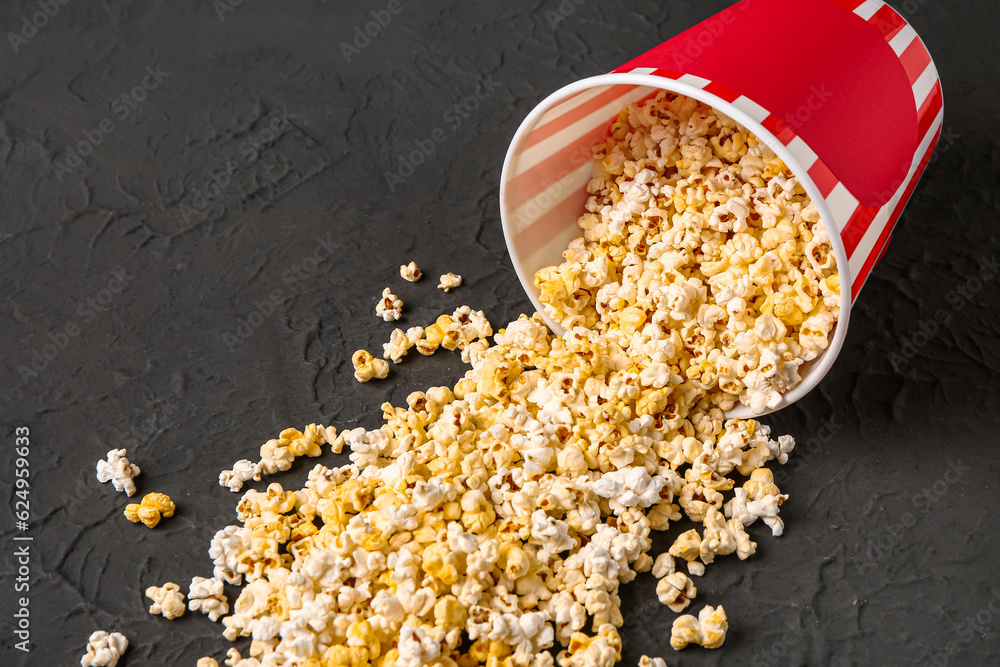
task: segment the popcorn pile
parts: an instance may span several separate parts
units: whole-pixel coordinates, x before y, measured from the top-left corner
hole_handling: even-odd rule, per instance
[[[692,580],[719,556],[749,557],[758,549],[744,528],[759,518],[780,536],[779,508],[784,500],[766,463],[785,463],[795,441],[753,420],[725,420],[722,413],[740,399],[759,413],[796,382],[798,366],[821,351],[837,314],[837,277],[825,233],[810,202],[774,155],[734,123],[696,102],[663,94],[621,113],[607,144],[599,146],[583,238],[570,245],[564,264],[538,273],[548,312],[567,328],[564,336],[553,336],[538,316],[522,316],[494,335],[485,315],[465,306],[428,327],[394,331],[383,356],[397,364],[409,350],[459,349],[471,368],[452,388],[441,386],[408,395],[405,407],[384,403],[381,427],[342,431],[314,424],[301,431],[289,428],[261,448],[261,461],[242,460],[220,475],[220,484],[236,492],[247,481],[288,469],[294,457],[349,450],[349,465],[314,466],[303,489],[290,490],[277,483],[245,493],[237,506],[238,523],[219,530],[209,546],[217,585],[197,578],[198,600],[212,599],[229,609],[220,582],[244,586],[223,623],[225,638],[252,637],[248,657],[230,648],[225,663],[231,667],[426,667],[609,667],[622,657],[620,585],[649,570],[658,580],[657,597],[676,613],[688,608],[698,592]],[[669,641],[679,650],[692,643],[715,649],[724,642],[729,622],[722,606],[704,606],[698,614],[677,617]],[[650,535],[685,517],[698,524],[653,559]],[[150,588],[156,607],[183,614],[183,597],[175,584]],[[369,353],[354,368],[375,368]],[[663,659],[643,657],[642,666],[664,665]]]
[[[839,315],[840,287],[833,247],[812,201],[779,158],[765,145],[728,117],[690,98],[662,92],[640,106],[632,105],[620,112],[605,144],[594,147],[595,160],[586,211],[578,221],[584,235],[570,243],[561,265],[540,270],[534,278],[547,314],[568,330],[580,325],[599,332],[622,348],[647,375],[664,378],[669,369],[709,399],[692,418],[701,419],[713,406],[727,411],[739,400],[757,415],[780,404],[781,394],[799,383],[799,365],[816,357],[827,347],[829,334]]]

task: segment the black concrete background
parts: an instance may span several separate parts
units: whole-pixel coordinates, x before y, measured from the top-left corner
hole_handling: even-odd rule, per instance
[[[194,613],[172,623],[146,613],[145,586],[212,573],[206,549],[212,532],[234,520],[235,495],[217,485],[217,473],[287,427],[320,421],[342,427],[377,426],[382,400],[400,403],[409,391],[455,381],[464,369],[456,354],[409,358],[386,381],[360,385],[351,378],[350,353],[361,346],[377,351],[392,329],[372,314],[380,290],[389,284],[407,304],[403,325],[425,324],[462,303],[485,310],[496,327],[531,309],[507,258],[499,224],[497,193],[502,159],[517,124],[546,94],[575,79],[607,71],[724,7],[724,2],[576,1],[503,2],[406,1],[371,43],[346,58],[340,45],[388,2],[67,2],[35,34],[23,24],[41,9],[37,0],[5,3],[0,15],[0,337],[3,523],[0,532],[0,642],[3,665],[75,665],[93,629],[122,630],[132,642],[123,665],[191,665],[202,655],[224,656],[223,628]],[[732,626],[724,649],[673,652],[667,644],[673,614],[655,600],[648,574],[625,589],[625,662],[634,665],[643,652],[666,657],[670,665],[996,664],[1000,651],[998,442],[1000,405],[997,280],[976,281],[981,262],[997,260],[998,122],[998,10],[995,4],[909,0],[896,4],[925,39],[943,79],[946,113],[943,141],[852,314],[848,340],[833,371],[810,396],[764,421],[801,443],[779,480],[792,498],[783,508],[787,534],[777,540],[755,524],[759,552],[748,562],[724,558],[699,579],[696,605],[724,603]],[[94,465],[109,448],[122,446],[141,467],[138,492],[163,491],[178,501],[178,514],[153,532],[122,519],[125,496],[95,482]],[[14,650],[15,535],[31,536],[30,655]],[[30,529],[14,529],[15,428],[30,428]],[[384,176],[437,129],[446,136],[433,156],[398,184]],[[737,66],[778,67],[784,55],[761,46]],[[400,280],[395,268],[413,258],[429,276],[413,286]],[[448,295],[436,289],[434,277],[449,270],[465,276],[464,286]],[[278,480],[299,485],[315,461],[308,459]],[[478,92],[482,100],[467,118],[448,110]],[[271,313],[237,340],[240,325],[256,308]],[[92,142],[78,162],[66,147]]]

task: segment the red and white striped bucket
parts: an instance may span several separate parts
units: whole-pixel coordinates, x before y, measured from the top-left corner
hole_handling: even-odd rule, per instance
[[[604,140],[619,109],[665,90],[695,98],[732,117],[768,145],[794,173],[816,205],[830,235],[841,276],[841,316],[827,351],[802,369],[803,382],[785,396],[782,406],[795,401],[816,385],[832,365],[845,339],[851,304],[888,244],[892,230],[933,152],[942,128],[943,100],[939,78],[928,51],[909,23],[881,0],[742,0],[607,74],[576,81],[549,96],[521,123],[506,157],[501,178],[500,205],[505,238],[517,273],[533,304],[556,334],[564,330],[546,316],[533,281],[536,270],[562,262],[561,253],[580,232],[576,221],[583,212],[591,170],[591,146]]]

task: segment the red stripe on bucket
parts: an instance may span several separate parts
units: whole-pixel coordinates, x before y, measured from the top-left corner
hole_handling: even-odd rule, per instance
[[[624,87],[614,86],[605,91],[535,129],[530,135],[525,145],[525,149],[529,148],[550,137],[617,99],[635,90],[639,86],[630,86]]]
[[[561,202],[537,219],[528,227],[518,234],[514,241],[517,249],[523,260],[528,258],[530,254],[542,248],[568,227],[563,222],[568,219],[577,220],[585,211],[586,194],[584,190],[574,188],[573,192]]]
[[[904,52],[899,57],[909,79],[911,85],[917,81],[917,80],[931,62],[931,58],[929,54],[919,38],[915,38]]]
[[[713,94],[731,103],[740,97],[740,94],[723,85],[713,82],[712,82],[704,86],[703,90]]]
[[[841,232],[841,237],[844,243],[846,253],[848,257],[851,257],[864,235],[872,221],[880,209],[863,205],[859,205],[855,210]]]
[[[811,168],[808,169],[808,174],[817,186],[823,198],[827,197],[839,181],[836,177],[820,159],[817,159]]]
[[[790,143],[796,136],[793,130],[786,125],[782,120],[773,114],[771,114],[760,124],[772,133],[782,144],[786,145]]]
[[[602,123],[572,143],[550,155],[534,166],[516,175],[510,183],[514,194],[514,205],[518,208],[557,182],[559,173],[567,174],[574,170],[592,162],[593,158],[591,150],[592,146],[606,139],[608,135],[607,123]]]
[[[939,80],[935,84],[927,98],[918,111],[918,134],[921,140],[925,135],[941,110],[943,103],[942,92]]]

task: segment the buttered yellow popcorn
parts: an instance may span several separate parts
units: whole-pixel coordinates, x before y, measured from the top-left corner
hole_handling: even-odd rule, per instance
[[[673,649],[680,650],[691,644],[697,644],[709,649],[719,648],[723,644],[728,628],[728,623],[725,611],[720,604],[718,607],[706,606],[699,613],[697,618],[691,615],[684,615],[675,619],[672,628],[670,642]]]
[[[389,365],[385,360],[374,358],[370,353],[362,349],[356,351],[352,356],[352,364],[354,368],[354,376],[360,382],[367,382],[373,378],[382,379],[386,377],[389,369]]]
[[[145,495],[140,504],[128,504],[124,511],[125,518],[134,523],[142,523],[149,528],[153,528],[160,522],[161,518],[173,516],[176,508],[175,504],[167,495],[160,493],[150,493]]]

